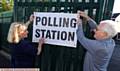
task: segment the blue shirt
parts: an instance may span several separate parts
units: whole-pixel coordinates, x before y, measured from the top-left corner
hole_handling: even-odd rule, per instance
[[[35,63],[35,58],[37,54],[37,47],[33,47],[33,45],[31,45],[31,43],[29,41],[25,40],[21,40],[19,43],[15,44],[11,44],[11,48],[10,46],[11,50],[11,57],[12,57],[11,61],[12,67],[17,68],[15,67],[20,68],[18,67],[23,68],[27,68],[25,67],[29,68],[27,67],[31,68],[29,67],[34,67]]]
[[[83,28],[81,23],[78,27],[77,34],[78,41],[82,44],[80,45],[84,45],[83,46],[87,51],[85,57],[84,63],[84,67],[83,70],[86,71],[107,71],[107,67],[113,52],[115,44],[114,40],[111,38],[103,40],[93,40],[86,38],[83,32]],[[88,21],[89,25],[90,25],[91,29],[95,29],[97,25],[96,24],[92,19]]]

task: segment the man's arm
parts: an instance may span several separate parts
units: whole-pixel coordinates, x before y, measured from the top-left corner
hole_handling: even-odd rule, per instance
[[[97,24],[96,23],[93,19],[89,19],[88,22],[89,25],[92,30],[97,28]]]
[[[101,48],[101,44],[96,40],[93,40],[86,38],[83,32],[83,28],[81,23],[78,27],[77,32],[77,38],[78,40],[85,49],[89,52],[93,54],[100,46]]]
[[[84,13],[86,12],[81,11],[80,10],[78,14],[81,15],[79,16],[85,18],[88,22],[89,25],[91,29],[96,29],[97,27],[97,26],[96,22],[92,19],[86,14]]]
[[[81,14],[79,10],[78,12],[78,13],[77,17],[78,15],[77,20],[78,27],[77,32],[77,37],[78,41],[82,44],[85,49],[91,53],[93,53],[97,48],[101,46],[101,44],[96,40],[92,40],[85,37],[83,30],[83,28],[82,24],[83,24],[80,20],[82,19],[79,18]],[[82,15],[83,15],[83,14],[82,13]]]

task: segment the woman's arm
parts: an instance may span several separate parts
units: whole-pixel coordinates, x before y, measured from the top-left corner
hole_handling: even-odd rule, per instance
[[[44,44],[45,40],[46,39],[42,38],[39,40],[38,49],[37,55],[39,55],[41,53],[42,49],[42,45]]]
[[[33,22],[34,18],[34,15],[32,14],[29,19],[29,20],[24,24],[28,27],[31,22]]]

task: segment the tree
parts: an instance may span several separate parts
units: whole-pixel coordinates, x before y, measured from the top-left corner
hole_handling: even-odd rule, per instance
[[[2,0],[1,2],[2,10],[4,11],[8,11],[13,9],[13,6],[14,2],[13,4],[14,0],[8,0],[10,1],[6,0]]]

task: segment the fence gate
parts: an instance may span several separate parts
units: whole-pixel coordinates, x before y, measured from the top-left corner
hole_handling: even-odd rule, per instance
[[[107,15],[105,14],[106,10],[105,12],[106,7],[108,11],[112,9],[107,7],[109,6],[108,5],[106,6],[106,2],[108,2],[108,0],[14,0],[14,21],[19,21],[26,22],[29,18],[29,17],[32,13],[36,11],[39,12],[59,12],[72,13],[76,13],[78,9],[79,10],[83,10],[91,17],[98,22],[104,18],[103,15]],[[42,53],[39,57],[37,62],[36,63],[36,67],[40,67],[41,71],[82,71],[83,69],[83,63],[85,51],[82,46],[81,46],[79,42],[78,43],[76,48],[72,48],[60,46],[52,45],[44,45]],[[29,32],[30,30],[30,34],[29,36],[31,40],[32,29],[32,25],[30,25]],[[88,30],[88,28],[86,26],[85,32],[89,31]],[[111,7],[114,5],[112,3],[112,5]],[[109,15],[108,17],[110,17]]]

